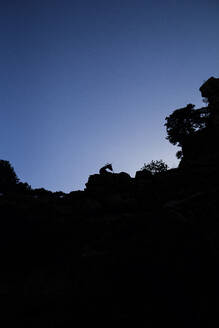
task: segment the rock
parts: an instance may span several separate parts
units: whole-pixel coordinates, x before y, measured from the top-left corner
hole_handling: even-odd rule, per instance
[[[124,172],[121,172],[117,174],[114,174],[114,177],[116,181],[116,184],[121,186],[126,184],[130,184],[132,182],[132,178],[131,177],[128,173]]]
[[[219,103],[219,78],[210,77],[199,89],[203,97],[208,99],[210,105],[217,104]]]
[[[120,173],[99,174],[95,174],[90,176],[87,183],[86,184],[86,190],[90,192],[98,192],[96,193],[109,192],[119,190],[121,190],[128,187],[126,186],[132,183],[132,179],[129,174],[128,174],[124,172],[120,172]]]
[[[135,175],[135,180],[138,180],[145,179],[143,180],[148,179],[152,179],[153,177],[152,173],[148,170],[139,170],[141,171],[137,171]]]

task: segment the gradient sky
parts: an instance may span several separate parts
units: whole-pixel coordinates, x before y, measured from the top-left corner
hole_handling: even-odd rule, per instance
[[[211,76],[219,77],[219,0],[164,0],[25,0],[1,0],[0,8],[0,159],[9,160],[21,180],[27,182],[34,188],[42,187],[55,191],[62,190],[66,192],[82,189],[90,174],[96,173],[107,162],[112,162],[115,172],[125,171],[133,176],[144,164],[157,159],[163,159],[171,167],[177,166],[178,161],[175,156],[177,149],[166,140],[165,117],[175,109],[192,102],[198,106],[204,105],[198,87]]]

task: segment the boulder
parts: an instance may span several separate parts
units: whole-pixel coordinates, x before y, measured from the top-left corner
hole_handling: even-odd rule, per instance
[[[137,171],[135,175],[135,180],[140,180],[145,179],[143,180],[147,179],[151,180],[153,176],[151,172],[148,170],[139,170],[141,171]]]
[[[121,173],[96,174],[89,176],[88,182],[86,184],[86,190],[88,191],[100,193],[101,192],[113,192],[116,190],[122,190],[128,186],[126,185],[130,185],[132,181],[132,179],[129,174],[128,174],[124,172],[120,172]]]
[[[219,103],[219,78],[210,77],[199,89],[203,97],[208,99],[210,105],[217,103]]]

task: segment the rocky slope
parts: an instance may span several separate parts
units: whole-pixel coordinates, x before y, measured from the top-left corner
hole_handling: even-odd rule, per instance
[[[19,324],[23,327],[82,327],[90,325],[105,327],[135,325],[135,326],[156,327],[165,324],[176,327],[199,327],[204,321],[206,327],[217,327],[219,322],[217,293],[218,294],[219,225],[218,208],[219,183],[218,162],[219,152],[216,146],[218,127],[213,126],[198,134],[183,147],[184,156],[178,168],[153,175],[146,171],[138,171],[133,179],[125,172],[90,175],[84,191],[72,192],[68,194],[47,192],[43,190],[12,189],[0,194],[0,242],[1,256],[0,289],[3,301],[1,320],[6,319],[6,325],[11,327]]]

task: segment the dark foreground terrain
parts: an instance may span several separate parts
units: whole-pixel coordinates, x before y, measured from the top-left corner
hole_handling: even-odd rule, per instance
[[[127,326],[140,327],[202,327],[219,327],[219,306],[218,302],[219,286],[219,217],[218,213],[219,175],[218,126],[215,125],[198,132],[183,147],[183,157],[178,168],[152,175],[147,170],[137,171],[135,179],[124,173],[106,173],[90,176],[85,190],[72,192],[68,194],[48,192],[42,189],[33,190],[26,185],[16,184],[16,188],[5,188],[0,196],[0,244],[1,256],[0,289],[2,302],[0,319],[3,327],[80,327],[94,326],[99,327]]]
[[[130,189],[126,187],[115,194],[107,190],[100,193],[91,191],[75,192],[60,199],[51,196],[35,198],[29,195],[20,195],[10,194],[0,197],[1,215],[0,231],[1,253],[1,270],[0,281],[1,295],[3,299],[2,316],[17,325],[20,320],[23,326],[34,327],[67,327],[76,324],[82,326],[93,323],[105,326],[133,324],[146,324],[150,327],[155,327],[159,321],[192,327],[199,325],[204,319],[210,321],[210,327],[215,321],[219,324],[217,299],[218,285],[218,176],[212,176],[213,189],[198,185],[197,177],[173,170],[162,175],[154,177],[154,182],[130,180]],[[162,196],[156,191],[163,189]],[[195,184],[191,187],[189,181]]]

